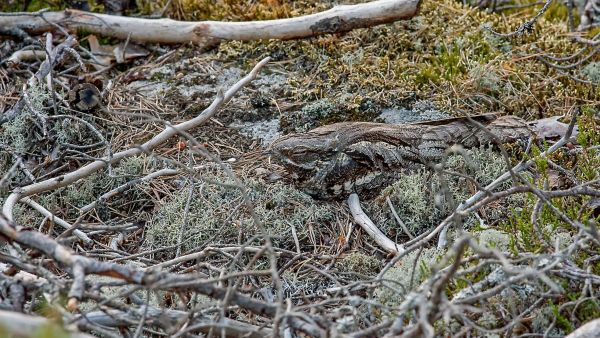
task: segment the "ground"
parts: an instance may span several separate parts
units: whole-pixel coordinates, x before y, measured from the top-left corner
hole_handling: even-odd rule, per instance
[[[233,248],[248,247],[257,251],[264,243],[260,223],[276,248],[282,293],[296,306],[331,301],[340,311],[328,317],[326,304],[316,310],[337,326],[338,333],[351,332],[396,318],[413,298],[435,292],[436,280],[464,253],[461,271],[450,277],[442,292],[445,298],[459,302],[470,285],[500,285],[509,274],[518,280],[484,300],[470,303],[484,311],[432,321],[438,335],[456,334],[464,323],[471,325],[473,335],[530,333],[563,336],[591,319],[600,318],[600,305],[597,301],[598,245],[593,234],[600,210],[595,194],[554,195],[546,205],[535,192],[512,194],[492,201],[450,227],[448,249],[437,248],[434,239],[395,261],[364,232],[355,226],[344,201],[318,201],[296,189],[289,174],[269,155],[268,144],[279,137],[340,121],[367,121],[402,123],[478,114],[516,115],[529,121],[563,114],[567,123],[577,111],[579,132],[576,145],[570,143],[547,158],[538,156],[551,144],[535,143],[527,150],[508,147],[506,156],[488,146],[449,156],[443,169],[471,176],[476,181],[424,168],[407,174],[381,191],[375,199],[363,200],[363,208],[386,235],[401,244],[434,228],[468,198],[521,160],[534,159],[534,166],[523,174],[524,181],[539,189],[558,190],[580,185],[595,188],[600,174],[599,137],[600,58],[594,49],[574,67],[568,66],[571,59],[553,60],[548,57],[567,57],[586,47],[572,41],[565,4],[555,3],[536,22],[531,32],[505,39],[493,32],[510,33],[532,17],[539,7],[493,12],[451,0],[423,1],[418,16],[405,21],[301,40],[226,41],[203,51],[193,46],[145,46],[147,57],[134,59],[97,75],[105,109],[79,113],[61,105],[58,114],[73,115],[93,125],[116,152],[147,141],[166,126],[194,118],[208,106],[220,90],[230,87],[267,55],[273,60],[208,123],[168,142],[151,153],[132,157],[70,186],[35,196],[35,200],[55,215],[74,224],[82,208],[95,201],[99,203],[83,220],[96,241],[91,246],[70,242],[71,249],[94,259],[124,261],[147,268],[186,254],[206,251],[206,258],[171,266],[177,272],[197,271],[213,279],[245,267],[268,272],[269,259],[251,255],[236,263]],[[108,151],[105,144],[98,148],[96,132],[74,118],[51,118],[52,95],[44,85],[29,89],[30,104],[19,117],[0,127],[0,174],[9,171],[18,157],[25,168],[0,185],[0,203],[17,187],[30,183],[31,176],[40,179],[72,171]],[[327,1],[209,1],[175,0],[169,16],[181,20],[254,20],[291,17],[323,11],[333,5]],[[30,73],[22,67],[0,67],[0,112],[15,104]],[[25,204],[18,204],[15,222],[55,237],[64,230]],[[259,299],[269,300],[275,288],[270,274],[227,280]],[[185,174],[138,183],[107,200],[97,200],[104,193],[165,167],[183,168]],[[551,278],[531,273],[527,279],[514,271],[545,267],[564,250],[567,260],[555,264],[572,265],[588,279],[544,269]],[[188,311],[191,302],[184,293],[156,293],[151,305]],[[167,1],[138,1],[131,12],[148,15],[162,8]],[[26,43],[10,39],[0,43],[0,59],[5,59]],[[261,324],[249,311],[230,309],[229,318]],[[36,313],[49,301],[39,295],[31,300],[30,311]],[[81,47],[89,47],[89,33],[77,32]],[[599,32],[597,27],[580,33],[581,38],[593,39]],[[85,312],[100,309],[100,302],[88,299]],[[0,6],[0,10],[15,10],[21,4],[13,1]],[[65,290],[53,290],[57,304],[64,301]],[[411,234],[405,233],[392,213],[392,206]],[[125,231],[93,230],[94,226],[116,226]],[[31,1],[27,11],[43,7],[42,1]],[[510,181],[491,192],[507,191],[514,185]],[[90,279],[88,284],[108,286],[110,281]],[[351,291],[343,295],[330,291],[342,286]],[[466,249],[458,246],[466,235],[471,239]],[[349,294],[360,296],[361,301],[340,299]],[[102,45],[118,42],[101,37]],[[65,7],[63,2],[55,1],[56,10]],[[90,9],[103,12],[101,4]],[[213,158],[200,155],[205,149]]]

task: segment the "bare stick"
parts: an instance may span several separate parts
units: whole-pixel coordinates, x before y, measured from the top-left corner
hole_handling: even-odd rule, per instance
[[[399,216],[396,211],[389,197],[390,196],[386,196],[386,201],[394,217],[403,230],[409,237],[410,239],[414,239],[414,235],[413,235]]]
[[[14,64],[18,64],[22,62],[29,61],[44,60],[46,57],[46,52],[38,50],[20,50],[13,53],[6,61],[10,65]]]
[[[168,19],[147,19],[91,13],[82,11],[70,10],[55,12],[48,12],[33,17],[27,14],[6,16],[0,16],[0,26],[8,30],[17,27],[21,27],[32,34],[52,30],[59,24],[71,30],[85,30],[91,33],[124,39],[130,37],[131,41],[162,43],[183,43],[192,42],[201,45],[210,45],[222,40],[295,39],[330,33],[339,33],[413,17],[418,11],[421,0],[380,0],[356,5],[341,5],[320,13],[295,18],[244,22],[219,22],[215,21],[187,22]]]
[[[158,177],[165,176],[170,176],[177,175],[180,171],[173,169],[162,169],[155,172],[149,174],[141,178],[130,181],[124,184],[105,193],[101,196],[95,201],[88,204],[80,209],[80,213],[85,213],[91,210],[96,207],[99,202],[104,202],[116,195],[123,192],[137,184],[149,181]]]
[[[22,199],[22,201],[37,211],[44,216],[49,218],[53,222],[57,224],[66,229],[71,229],[72,225],[66,221],[56,216],[51,212],[44,207],[28,197]],[[92,241],[87,235],[80,230],[73,230],[73,234],[86,243],[91,243]]]
[[[112,327],[131,326],[131,321],[135,320],[137,315],[143,311],[147,312],[147,317],[151,320],[158,320],[162,317],[166,317],[175,321],[179,321],[189,317],[189,313],[183,311],[167,309],[161,309],[144,305],[143,309],[136,311],[137,313],[126,312],[117,310],[101,311],[92,312],[84,315],[77,319],[77,323],[84,323],[88,321],[103,326]],[[272,335],[272,330],[238,321],[226,318],[222,318],[222,323],[218,324],[211,320],[203,318],[201,316],[193,320],[191,328],[200,330],[202,332],[208,333],[210,328],[220,325],[224,328],[227,336],[236,337],[234,336],[261,337],[267,337]]]
[[[375,240],[375,242],[387,251],[397,254],[404,252],[404,247],[396,243],[390,239],[377,228],[376,226],[364,212],[361,207],[357,193],[352,193],[348,199],[348,205],[355,221]]]

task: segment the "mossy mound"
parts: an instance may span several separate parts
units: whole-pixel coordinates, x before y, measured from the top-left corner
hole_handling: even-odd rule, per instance
[[[530,17],[533,10],[520,11],[509,16],[488,13],[461,5],[457,0],[423,1],[420,15],[410,20],[353,31],[343,35],[327,35],[308,39],[289,41],[223,42],[217,49],[217,56],[223,60],[238,61],[255,60],[268,55],[273,56],[289,73],[289,95],[286,100],[303,103],[308,106],[309,113],[314,112],[313,105],[325,101],[334,107],[315,112],[312,123],[307,123],[302,111],[297,111],[288,122],[282,120],[282,129],[294,132],[296,127],[303,129],[336,121],[373,120],[381,108],[403,107],[417,99],[430,99],[439,109],[456,112],[459,108],[471,114],[495,112],[518,115],[529,119],[566,113],[565,100],[591,100],[599,94],[597,89],[573,80],[564,74],[543,64],[534,57],[541,49],[553,55],[569,55],[577,51],[579,46],[568,39],[566,22],[558,11],[554,10],[538,20],[533,34],[507,39],[496,36],[490,31],[511,32]],[[567,74],[580,77],[580,69],[575,68]],[[374,115],[372,107],[380,107]],[[589,62],[584,62],[580,68],[586,67]],[[594,76],[582,75],[591,80]],[[299,120],[296,115],[304,116]]]
[[[255,221],[262,223],[275,244],[280,247],[295,250],[292,228],[296,231],[300,243],[307,243],[311,228],[323,228],[335,218],[335,209],[330,206],[319,205],[308,196],[288,185],[279,182],[270,184],[254,178],[243,178],[243,183],[247,188],[247,198],[251,201],[256,220],[248,210],[241,190],[235,186],[234,182],[221,172],[214,170],[208,170],[202,174],[207,182],[194,183],[193,196],[189,199],[189,183],[175,194],[162,202],[147,225],[147,238],[144,246],[149,249],[172,246],[177,246],[183,228],[184,234],[181,249],[182,253],[200,250],[207,246],[238,244],[260,245],[263,241],[263,237],[256,225]],[[173,249],[162,253],[171,257],[177,250]],[[187,212],[187,223],[184,227],[184,220],[189,200],[189,212]]]
[[[443,166],[447,174],[425,169],[403,175],[397,182],[383,190],[378,198],[369,205],[370,214],[383,231],[393,238],[397,236],[406,236],[396,221],[386,199],[389,198],[398,216],[412,233],[416,235],[437,225],[457,207],[459,203],[463,201],[477,191],[476,185],[463,177],[451,175],[452,172],[470,176],[481,186],[485,186],[504,173],[507,169],[506,161],[499,152],[490,147],[483,147],[472,149],[467,149],[461,154],[450,155]],[[505,218],[523,200],[522,196],[513,195],[500,202],[483,208],[480,213],[484,218],[485,224],[493,224]],[[475,216],[465,220],[467,226],[475,224]],[[511,185],[509,181],[501,189]]]

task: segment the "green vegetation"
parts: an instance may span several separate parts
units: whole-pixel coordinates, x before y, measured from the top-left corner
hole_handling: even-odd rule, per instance
[[[348,105],[347,111],[367,98],[378,107],[404,106],[407,101],[423,98],[433,101],[439,109],[453,111],[458,108],[473,114],[496,112],[531,118],[531,114],[554,115],[566,112],[563,103],[566,99],[591,100],[597,95],[588,86],[572,80],[543,65],[536,58],[527,56],[538,53],[536,46],[554,55],[568,55],[576,51],[577,46],[565,37],[565,22],[540,18],[535,32],[544,32],[508,40],[493,35],[487,28],[502,32],[513,31],[532,11],[521,11],[518,15],[502,16],[464,8],[455,0],[423,1],[420,15],[412,20],[353,31],[341,36],[324,36],[306,40],[254,42],[228,42],[220,44],[217,55],[220,59],[244,61],[270,55],[281,60],[289,60],[285,68],[295,72],[289,77],[290,94],[289,101],[310,103],[321,99]],[[371,120],[369,115],[344,115],[345,120]],[[330,115],[314,117],[322,124],[331,121]],[[539,76],[542,69],[547,79],[557,79],[551,81]]]

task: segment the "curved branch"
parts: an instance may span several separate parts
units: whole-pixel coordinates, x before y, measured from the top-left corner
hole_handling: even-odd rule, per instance
[[[376,226],[364,212],[361,207],[359,198],[356,193],[352,193],[348,199],[348,206],[355,220],[375,241],[378,244],[387,251],[396,254],[402,254],[405,250],[403,246],[396,243],[390,239],[376,227]]]

